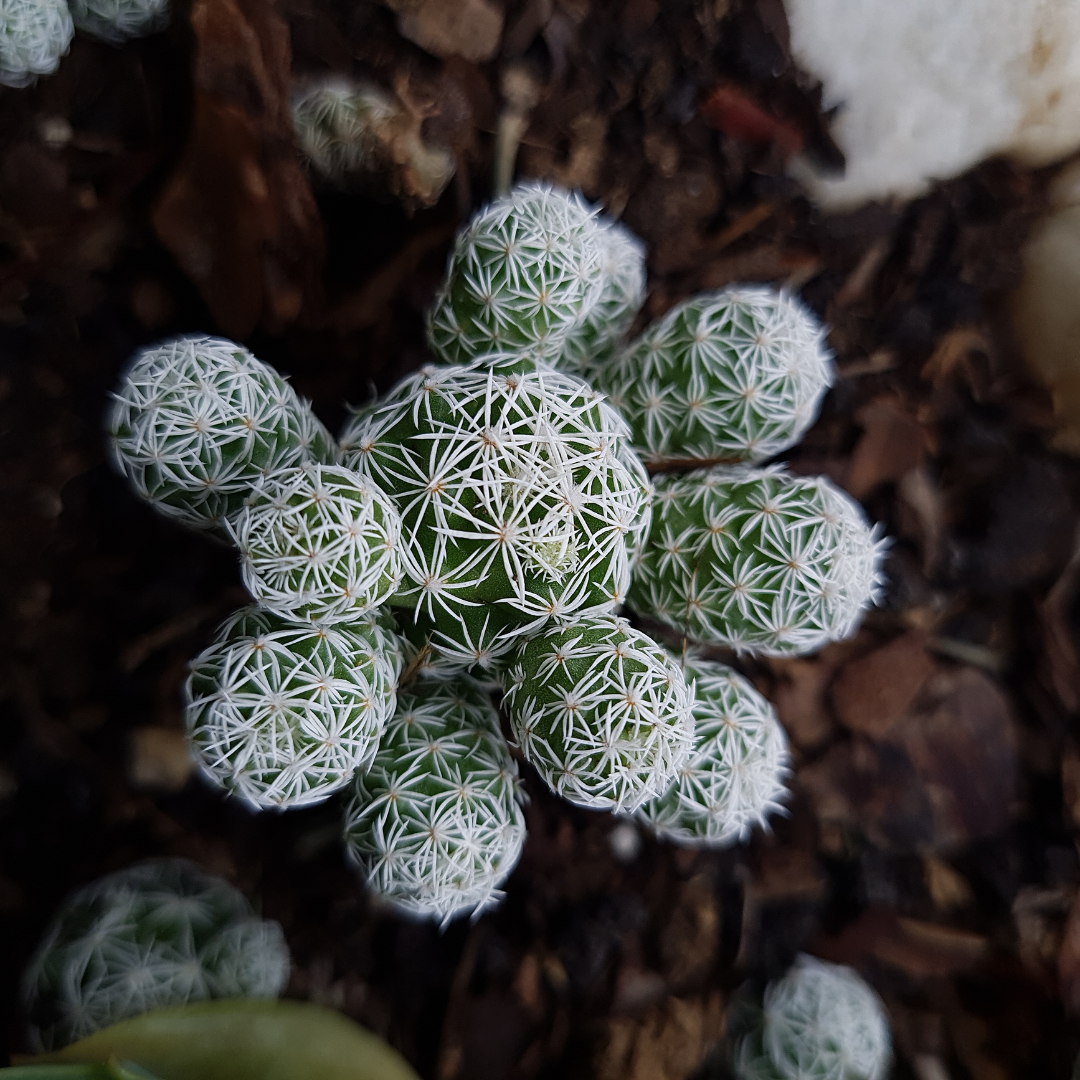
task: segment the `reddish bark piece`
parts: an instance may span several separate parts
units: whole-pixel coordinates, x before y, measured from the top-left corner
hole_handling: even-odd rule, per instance
[[[293,144],[289,105],[290,49],[287,24],[265,0],[194,0],[190,18],[195,37],[193,128],[182,156],[152,213],[155,231],[199,290],[221,329],[232,338],[246,338],[259,324],[275,332],[296,320],[302,309],[316,299],[323,251],[322,231],[317,209]]]
[[[701,105],[699,110],[705,121],[731,138],[753,144],[777,144],[788,158],[800,152],[803,146],[803,134],[797,127],[770,114],[744,91],[730,84],[721,84],[715,88]]]
[[[850,730],[861,732],[874,739],[881,739],[894,723],[911,705],[923,684],[935,669],[935,663],[925,649],[925,633],[910,631],[871,653],[848,662],[840,671],[832,685],[832,698],[836,714],[841,723]]]
[[[880,483],[898,480],[910,471],[921,467],[925,457],[925,443],[922,428],[897,397],[889,395],[874,399],[855,414],[864,430],[855,447],[844,486],[853,497],[861,500],[871,493]]]
[[[501,9],[487,0],[383,0],[386,6],[398,14],[398,30],[405,38],[438,57],[460,56],[469,61],[480,62],[492,59],[498,50],[503,28],[504,15]]]

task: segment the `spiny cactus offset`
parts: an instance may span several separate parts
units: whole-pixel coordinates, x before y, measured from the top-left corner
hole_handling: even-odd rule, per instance
[[[449,682],[425,682],[400,695],[398,711],[388,726],[370,770],[356,775],[345,821],[345,837],[351,853],[362,864],[369,887],[405,912],[446,922],[457,915],[485,909],[501,897],[498,889],[519,859],[526,834],[517,767],[500,732],[498,715],[486,693],[466,679]]]
[[[598,300],[584,315],[581,321],[571,329],[564,342],[557,363],[558,367],[595,383],[597,376],[612,360],[628,332],[645,299],[646,270],[644,244],[628,228],[614,221],[599,216],[597,237],[602,253],[600,272],[601,289]]]
[[[68,0],[75,27],[79,30],[113,44],[120,44],[127,40],[149,35],[164,29],[169,23],[169,0]]]
[[[891,1042],[888,1020],[882,1003],[870,986],[852,969],[801,955],[783,978],[767,987],[760,1027],[743,1038],[736,1049],[735,1070],[739,1080],[884,1080],[891,1062]]]
[[[68,7],[64,0],[0,0],[0,84],[15,88],[25,87],[33,83],[38,76],[51,74],[57,69],[61,57],[67,53],[74,34],[74,27]]]
[[[642,528],[650,492],[647,476],[624,465],[625,424],[605,402],[576,377],[547,369],[515,370],[488,356],[466,366],[427,368],[403,381],[382,404],[357,415],[342,434],[345,462],[387,492],[401,513],[405,579],[392,603],[413,607],[416,624],[432,628],[432,643],[450,661],[464,666],[489,663],[506,654],[516,637],[539,627],[550,618],[588,610],[610,610],[623,599],[629,578],[627,536]]]
[[[693,752],[679,770],[677,778],[662,796],[643,805],[638,815],[662,838],[683,846],[721,846],[744,840],[755,826],[767,826],[767,815],[781,810],[787,791],[783,781],[788,761],[788,741],[772,706],[741,676],[724,665],[689,655],[683,661],[684,677],[695,685]]]
[[[184,860],[153,860],[102,878],[72,894],[57,913],[24,976],[23,994],[33,1045],[40,1050],[54,1050],[116,1022],[155,1009],[214,998],[276,997],[284,987],[289,973],[289,955],[279,924],[256,918],[243,895],[224,881],[209,876]]]
[[[866,525],[860,506],[824,478],[799,478],[775,469],[718,469],[657,477],[652,529],[635,568],[627,603],[638,613],[653,616],[699,643],[727,645],[745,652],[779,656],[810,652],[853,631],[864,608],[874,600],[879,583],[878,565],[883,545]]]
[[[507,672],[504,705],[521,751],[555,792],[578,805],[632,811],[667,790],[690,753],[693,741],[692,695],[676,662],[655,642],[623,619],[612,616],[577,617],[568,625],[556,623],[520,645]]]
[[[601,296],[603,253],[593,215],[578,198],[546,184],[524,184],[484,207],[459,234],[449,258],[446,279],[428,319],[428,342],[435,355],[449,363],[462,363],[494,350],[516,349],[538,358],[556,359],[571,330],[584,319]]]
[[[832,380],[832,366],[822,327],[814,315],[791,295],[764,287],[741,285],[689,298],[675,307],[616,360],[593,370],[594,385],[609,396],[632,427],[634,445],[649,463],[676,462],[761,461],[795,444],[814,419],[820,399]]]
[[[234,342],[205,336],[175,339],[139,352],[124,373],[107,418],[113,462],[142,496],[164,513],[194,527],[213,528],[239,512],[250,492],[262,479],[284,469],[310,462],[334,462],[337,453],[333,438],[283,378]]]
[[[396,683],[400,668],[400,654],[392,636],[380,627],[376,615],[337,626],[292,623],[254,606],[236,613],[220,627],[215,642],[193,661],[185,689],[188,736],[204,774],[255,808],[283,808],[315,804],[347,785],[354,770],[366,767],[375,755],[383,731],[396,706]]]
[[[351,620],[386,602],[400,581],[400,519],[394,506],[382,492],[355,472],[339,466],[308,465],[276,472],[261,483],[229,529],[242,555],[242,572],[246,587],[260,604],[286,619],[333,623]]]

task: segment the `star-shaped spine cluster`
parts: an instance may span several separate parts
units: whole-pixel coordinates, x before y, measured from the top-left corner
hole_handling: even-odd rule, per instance
[[[101,879],[71,894],[53,919],[23,978],[23,996],[33,1044],[40,1050],[54,1050],[119,1021],[155,1009],[214,998],[277,997],[288,979],[289,955],[279,924],[256,918],[244,895],[222,880],[210,877],[186,861],[165,859],[143,863]]]
[[[514,735],[524,755],[554,791],[570,801],[585,806],[630,811],[667,790],[690,753],[693,740],[693,695],[675,661],[645,634],[631,627],[626,620],[611,616],[576,618],[567,625],[557,623],[521,644],[507,673],[504,703]]]
[[[600,299],[603,252],[593,214],[579,199],[545,184],[523,184],[481,210],[458,235],[448,261],[445,283],[428,318],[427,336],[432,351],[445,362],[462,363],[493,350],[519,349],[535,357],[557,358],[567,336]]]
[[[772,706],[748,681],[727,666],[690,655],[683,660],[684,677],[694,685],[694,748],[665,794],[645,804],[638,814],[660,837],[685,847],[722,846],[746,839],[753,827],[766,825],[768,815],[781,810],[787,791],[784,782],[789,758],[787,738]]]
[[[332,462],[337,454],[332,437],[284,379],[234,342],[208,337],[177,338],[138,353],[124,374],[107,418],[113,462],[141,495],[166,514],[192,526],[210,528],[237,514],[254,487],[264,478],[284,469],[312,462]]]
[[[163,30],[169,23],[169,0],[68,0],[75,27],[79,30],[113,44],[120,44],[129,39],[146,36]]]
[[[878,565],[882,545],[867,525],[858,504],[824,478],[798,478],[776,469],[720,468],[658,477],[651,531],[635,569],[627,603],[638,613],[650,614],[697,642],[730,646],[740,651],[779,656],[806,653],[849,634],[879,587]]]
[[[453,664],[486,666],[507,652],[516,637],[534,631],[551,618],[592,610],[611,610],[625,596],[630,574],[627,537],[643,529],[651,489],[645,472],[629,468],[622,453],[627,431],[620,417],[580,379],[542,367],[523,370],[483,357],[469,365],[427,368],[403,381],[381,405],[357,415],[341,437],[345,462],[390,494],[402,518],[402,554],[406,578],[393,602],[413,607],[413,619]]]
[[[15,88],[27,86],[34,82],[38,76],[50,74],[57,69],[61,57],[67,53],[74,34],[73,21],[65,0],[0,0],[0,84]]]
[[[615,221],[599,217],[597,221],[597,239],[601,249],[600,281],[601,285],[598,300],[565,338],[557,363],[558,367],[592,381],[617,353],[645,299],[646,270],[644,245],[629,229]]]
[[[354,771],[367,767],[375,755],[383,730],[395,710],[400,654],[395,640],[372,617],[339,626],[293,623],[254,606],[235,614],[222,625],[213,644],[193,660],[185,691],[188,736],[204,774],[257,809],[316,804],[347,785]]]
[[[357,774],[346,813],[345,834],[349,849],[362,865],[369,887],[403,911],[447,922],[457,914],[483,910],[500,899],[499,887],[519,860],[526,833],[517,767],[500,732],[498,715],[484,690],[464,679],[451,682],[424,682],[400,697],[398,710],[389,725],[370,770]]]
[[[735,1067],[739,1080],[882,1080],[887,1075],[892,1058],[889,1022],[881,1001],[871,987],[852,969],[801,955],[783,978],[767,987],[760,1027],[741,1038],[736,1052]]]
[[[257,602],[286,619],[320,622],[347,622],[381,605],[392,595],[400,579],[400,519],[394,506],[381,491],[358,474],[341,466],[309,465],[280,471],[265,479],[249,499],[230,530],[241,554],[244,583]]]
[[[681,464],[764,460],[795,444],[814,419],[821,398],[833,379],[831,357],[824,344],[824,331],[815,316],[791,295],[764,287],[741,285],[688,298],[674,308],[614,361],[595,369],[594,381],[631,423],[634,444],[649,463]]]

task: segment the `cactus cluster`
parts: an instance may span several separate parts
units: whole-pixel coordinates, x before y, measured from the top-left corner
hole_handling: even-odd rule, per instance
[[[242,893],[178,858],[142,863],[93,882],[69,896],[50,924],[23,977],[23,1002],[30,1021],[30,1040],[38,1050],[54,1050],[116,1022],[158,1008],[214,998],[277,998],[289,976],[289,954],[279,924],[257,918]]]
[[[68,51],[76,29],[115,44],[163,29],[169,23],[168,0],[0,0],[0,85],[19,88],[32,84],[40,76],[55,73],[61,59]]]
[[[488,692],[499,685],[510,731],[524,757],[555,792],[580,805],[630,813],[675,844],[725,845],[743,837],[783,803],[787,744],[770,706],[736,673],[691,654],[682,662],[618,614],[621,604],[693,641],[764,655],[797,655],[849,632],[877,589],[881,548],[855,504],[825,480],[800,478],[752,463],[799,438],[831,376],[820,325],[792,298],[749,286],[687,301],[628,346],[624,340],[644,296],[641,244],[621,226],[601,220],[579,197],[533,183],[484,208],[457,238],[428,323],[429,345],[444,363],[422,368],[350,418],[337,444],[285,381],[238,346],[212,339],[180,339],[140,354],[125,376],[109,419],[114,459],[142,495],[176,519],[225,533],[239,548],[244,580],[258,605],[235,615],[191,667],[186,714],[190,739],[204,773],[257,808],[306,805],[349,787],[345,841],[371,888],[401,910],[442,920],[492,904],[520,853],[524,835],[517,774]],[[657,468],[739,458],[744,464],[650,477],[641,458]],[[599,390],[611,386],[630,424]]]
[[[801,955],[782,978],[768,986],[758,1024],[738,1042],[735,1057],[735,1069],[738,1080],[882,1080],[888,1073],[892,1055],[888,1020],[882,1003],[871,987],[852,969]]]

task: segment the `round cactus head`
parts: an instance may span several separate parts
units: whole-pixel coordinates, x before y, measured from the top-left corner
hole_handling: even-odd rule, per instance
[[[152,860],[103,878],[71,894],[55,916],[24,976],[23,993],[32,1043],[40,1050],[54,1050],[119,1021],[155,1009],[214,998],[276,997],[284,987],[289,972],[289,955],[279,924],[257,919],[243,895],[224,881],[209,876],[183,860]]]
[[[449,682],[424,681],[400,695],[398,710],[388,726],[372,766],[366,773],[357,773],[345,819],[345,837],[351,853],[362,866],[370,888],[404,912],[445,922],[458,915],[486,908],[500,900],[499,887],[519,860],[526,834],[517,769],[499,729],[498,715],[485,691],[466,679]]]
[[[683,661],[684,677],[694,683],[694,743],[691,755],[681,767],[674,782],[663,795],[645,804],[638,814],[661,838],[688,847],[721,846],[745,839],[753,827],[767,824],[767,815],[780,810],[787,793],[783,780],[787,771],[788,741],[771,705],[748,681],[726,666],[689,655]]]
[[[354,471],[339,466],[308,465],[279,471],[264,480],[228,528],[241,552],[243,580],[256,601],[282,617],[299,621],[340,622],[355,619],[388,600],[400,581],[400,519],[394,506],[382,492]]]
[[[632,427],[634,444],[649,463],[762,461],[795,444],[814,420],[820,399],[832,381],[831,355],[825,347],[823,329],[815,316],[791,295],[764,287],[743,285],[694,296],[675,307],[614,362],[595,370],[594,384],[610,396]]]
[[[373,615],[339,626],[289,623],[262,609],[250,607],[224,622],[214,643],[193,661],[185,692],[188,737],[202,769],[209,778],[257,809],[294,807],[318,803],[346,785],[355,769],[364,768],[373,758],[385,725],[395,708],[400,656],[394,636],[383,629]]]
[[[428,343],[437,356],[450,363],[463,363],[492,350],[513,349],[552,359],[558,356],[567,335],[598,301],[600,295],[602,251],[592,213],[575,195],[543,184],[524,184],[483,208],[459,234],[449,258],[445,283],[428,318]]]
[[[38,76],[51,74],[57,69],[61,57],[67,53],[74,34],[72,18],[65,0],[0,0],[0,84],[16,88],[27,86],[34,82]]]
[[[483,359],[466,366],[428,368],[408,378],[380,405],[356,416],[342,436],[346,463],[378,485],[395,502],[402,517],[402,554],[406,578],[392,602],[413,607],[416,620],[432,627],[434,645],[466,664],[504,655],[515,637],[538,627],[550,618],[582,610],[610,610],[623,599],[629,578],[627,537],[640,529],[652,493],[645,473],[626,464],[625,427],[618,415],[580,379],[548,369],[508,370]]]
[[[164,29],[169,23],[169,0],[68,0],[74,23],[78,30],[113,44],[120,44],[129,39],[146,36]]]
[[[193,337],[175,339],[138,353],[122,377],[107,419],[113,461],[141,495],[164,513],[194,527],[209,528],[239,513],[248,495],[263,478],[281,470],[311,462],[332,462],[337,454],[333,439],[284,379],[237,344],[222,339]]]
[[[874,601],[879,582],[879,563],[883,545],[868,528],[859,505],[824,478],[797,478],[776,469],[705,469],[681,476],[658,477],[651,530],[636,566],[627,602],[638,612],[651,615],[698,642],[728,646],[751,653],[780,656],[807,653],[853,632],[863,609]]]
[[[767,987],[760,1027],[744,1037],[737,1046],[735,1063],[738,1080],[882,1080],[887,1075],[892,1057],[889,1023],[882,1003],[871,987],[854,970],[801,955],[783,978]]]
[[[645,299],[646,271],[644,243],[625,226],[604,218],[597,218],[598,238],[602,253],[600,272],[601,287],[598,300],[585,314],[583,318],[567,335],[556,365],[593,383],[617,353]]]
[[[650,638],[615,616],[576,617],[569,626],[556,623],[520,644],[507,673],[504,704],[515,737],[525,757],[557,794],[582,806],[632,811],[667,790],[689,755],[693,741],[692,695],[675,660]]]

